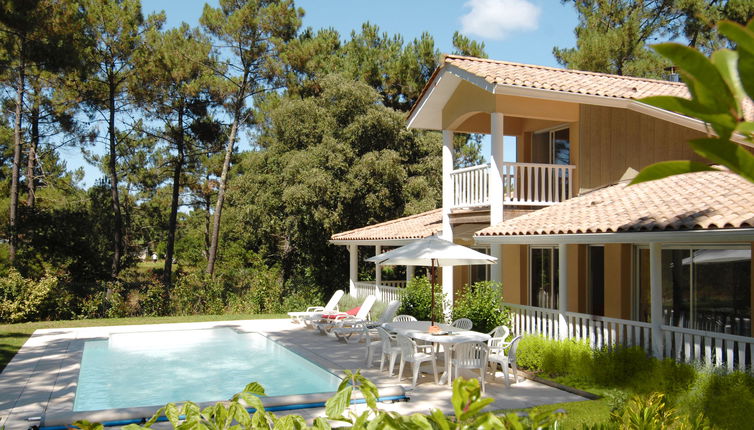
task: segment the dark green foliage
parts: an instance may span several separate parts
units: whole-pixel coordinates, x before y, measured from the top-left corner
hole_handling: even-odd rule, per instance
[[[501,288],[499,283],[487,282],[479,282],[467,287],[463,294],[454,301],[451,319],[468,318],[473,322],[473,330],[487,333],[499,325],[509,325],[510,319],[508,310],[503,307],[503,301]]]
[[[426,276],[418,276],[410,280],[405,289],[401,291],[401,305],[397,313],[413,316],[419,320],[428,321],[432,319],[430,313],[432,300],[431,285]],[[435,292],[434,321],[443,322],[444,320],[442,313],[444,298],[441,285],[435,285]]]
[[[749,374],[741,372],[726,373],[722,370],[708,370],[697,373],[689,390],[678,399],[679,409],[689,414],[704,413],[715,426],[724,429],[737,429],[742,428],[743,423],[754,423],[754,378]]]
[[[717,428],[732,429],[741,428],[741,423],[754,422],[754,376],[744,372],[729,372],[724,369],[703,367],[677,362],[670,359],[658,360],[648,356],[639,347],[593,350],[586,344],[569,340],[555,341],[536,336],[525,336],[519,346],[517,362],[519,366],[565,383],[586,388],[603,390],[608,398],[616,421],[647,419],[662,410],[693,428],[704,428],[705,419]],[[656,393],[662,393],[662,399],[658,398]],[[620,428],[643,428],[632,426]]]

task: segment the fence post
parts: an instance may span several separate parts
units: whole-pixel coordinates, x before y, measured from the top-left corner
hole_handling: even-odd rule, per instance
[[[559,314],[559,338],[563,340],[568,338],[570,331],[567,317],[566,317],[568,301],[568,263],[567,244],[561,243],[558,248],[559,254],[559,298],[558,302]]]
[[[658,358],[662,358],[664,349],[663,344],[664,339],[662,327],[662,269],[661,265],[662,261],[661,244],[657,242],[652,242],[649,244],[650,285],[650,312],[652,327],[652,352],[654,357]]]

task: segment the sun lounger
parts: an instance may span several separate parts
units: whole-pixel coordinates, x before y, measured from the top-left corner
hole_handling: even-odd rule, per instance
[[[356,323],[347,320],[342,323],[341,326],[333,328],[331,331],[338,339],[343,340],[347,343],[349,343],[353,336],[358,335],[354,338],[360,341],[365,334],[363,327],[365,324],[368,330],[365,335],[369,335],[370,332],[385,323],[391,322],[401,304],[398,300],[394,300],[389,302],[379,320],[375,321],[367,321]]]
[[[324,314],[338,311],[338,303],[344,294],[344,290],[337,290],[325,306],[314,306],[308,307],[306,311],[300,312],[289,312],[288,314],[294,324],[304,322],[309,318],[315,317],[319,318]]]
[[[376,299],[375,295],[368,295],[359,307],[353,309],[349,312],[334,314],[325,314],[316,322],[312,322],[313,325],[317,327],[322,334],[329,334],[333,328],[349,326],[356,322],[361,322],[368,321],[369,314]]]

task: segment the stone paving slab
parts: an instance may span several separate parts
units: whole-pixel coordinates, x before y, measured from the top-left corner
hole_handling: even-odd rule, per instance
[[[416,388],[411,390],[410,372],[405,371],[403,380],[399,381],[396,374],[398,365],[393,376],[379,369],[379,356],[374,367],[365,367],[365,345],[361,343],[347,344],[286,320],[247,320],[240,321],[189,323],[37,330],[21,349],[0,375],[0,429],[4,425],[7,430],[26,429],[36,422],[26,421],[30,417],[38,417],[48,413],[62,413],[72,411],[81,356],[85,340],[106,338],[112,333],[196,329],[220,327],[231,327],[237,330],[262,332],[275,341],[336,374],[342,375],[344,369],[359,370],[379,387],[403,385],[411,401],[381,404],[381,408],[403,414],[424,413],[437,408],[447,413],[452,413],[451,392],[449,386],[434,384],[430,366],[424,366]],[[499,373],[494,382],[487,378],[486,395],[495,399],[489,409],[517,409],[546,404],[586,400],[585,398],[526,379],[505,388]],[[287,412],[301,415],[308,420],[324,415],[324,407]],[[438,374],[443,372],[443,364],[438,361]],[[360,410],[364,406],[354,406],[354,410]]]

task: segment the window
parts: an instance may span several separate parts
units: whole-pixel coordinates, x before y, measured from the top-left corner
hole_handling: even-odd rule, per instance
[[[588,254],[588,296],[587,312],[595,315],[604,316],[604,246],[588,246],[587,250]]]
[[[558,249],[553,247],[530,247],[530,302],[532,306],[555,309],[558,305]]]
[[[532,137],[532,162],[537,163],[566,165],[570,164],[570,143],[569,128],[560,128],[560,129],[538,132],[534,133]]]
[[[490,269],[491,265],[485,265],[469,265],[469,285],[472,285],[477,282],[486,281],[490,280]],[[489,254],[489,249],[485,248],[471,248],[476,251],[487,254]]]
[[[662,276],[663,324],[687,328],[746,336],[751,336],[751,247],[713,246],[704,247],[667,247],[662,249]],[[639,248],[638,303],[638,316],[641,321],[650,321],[649,249]]]

